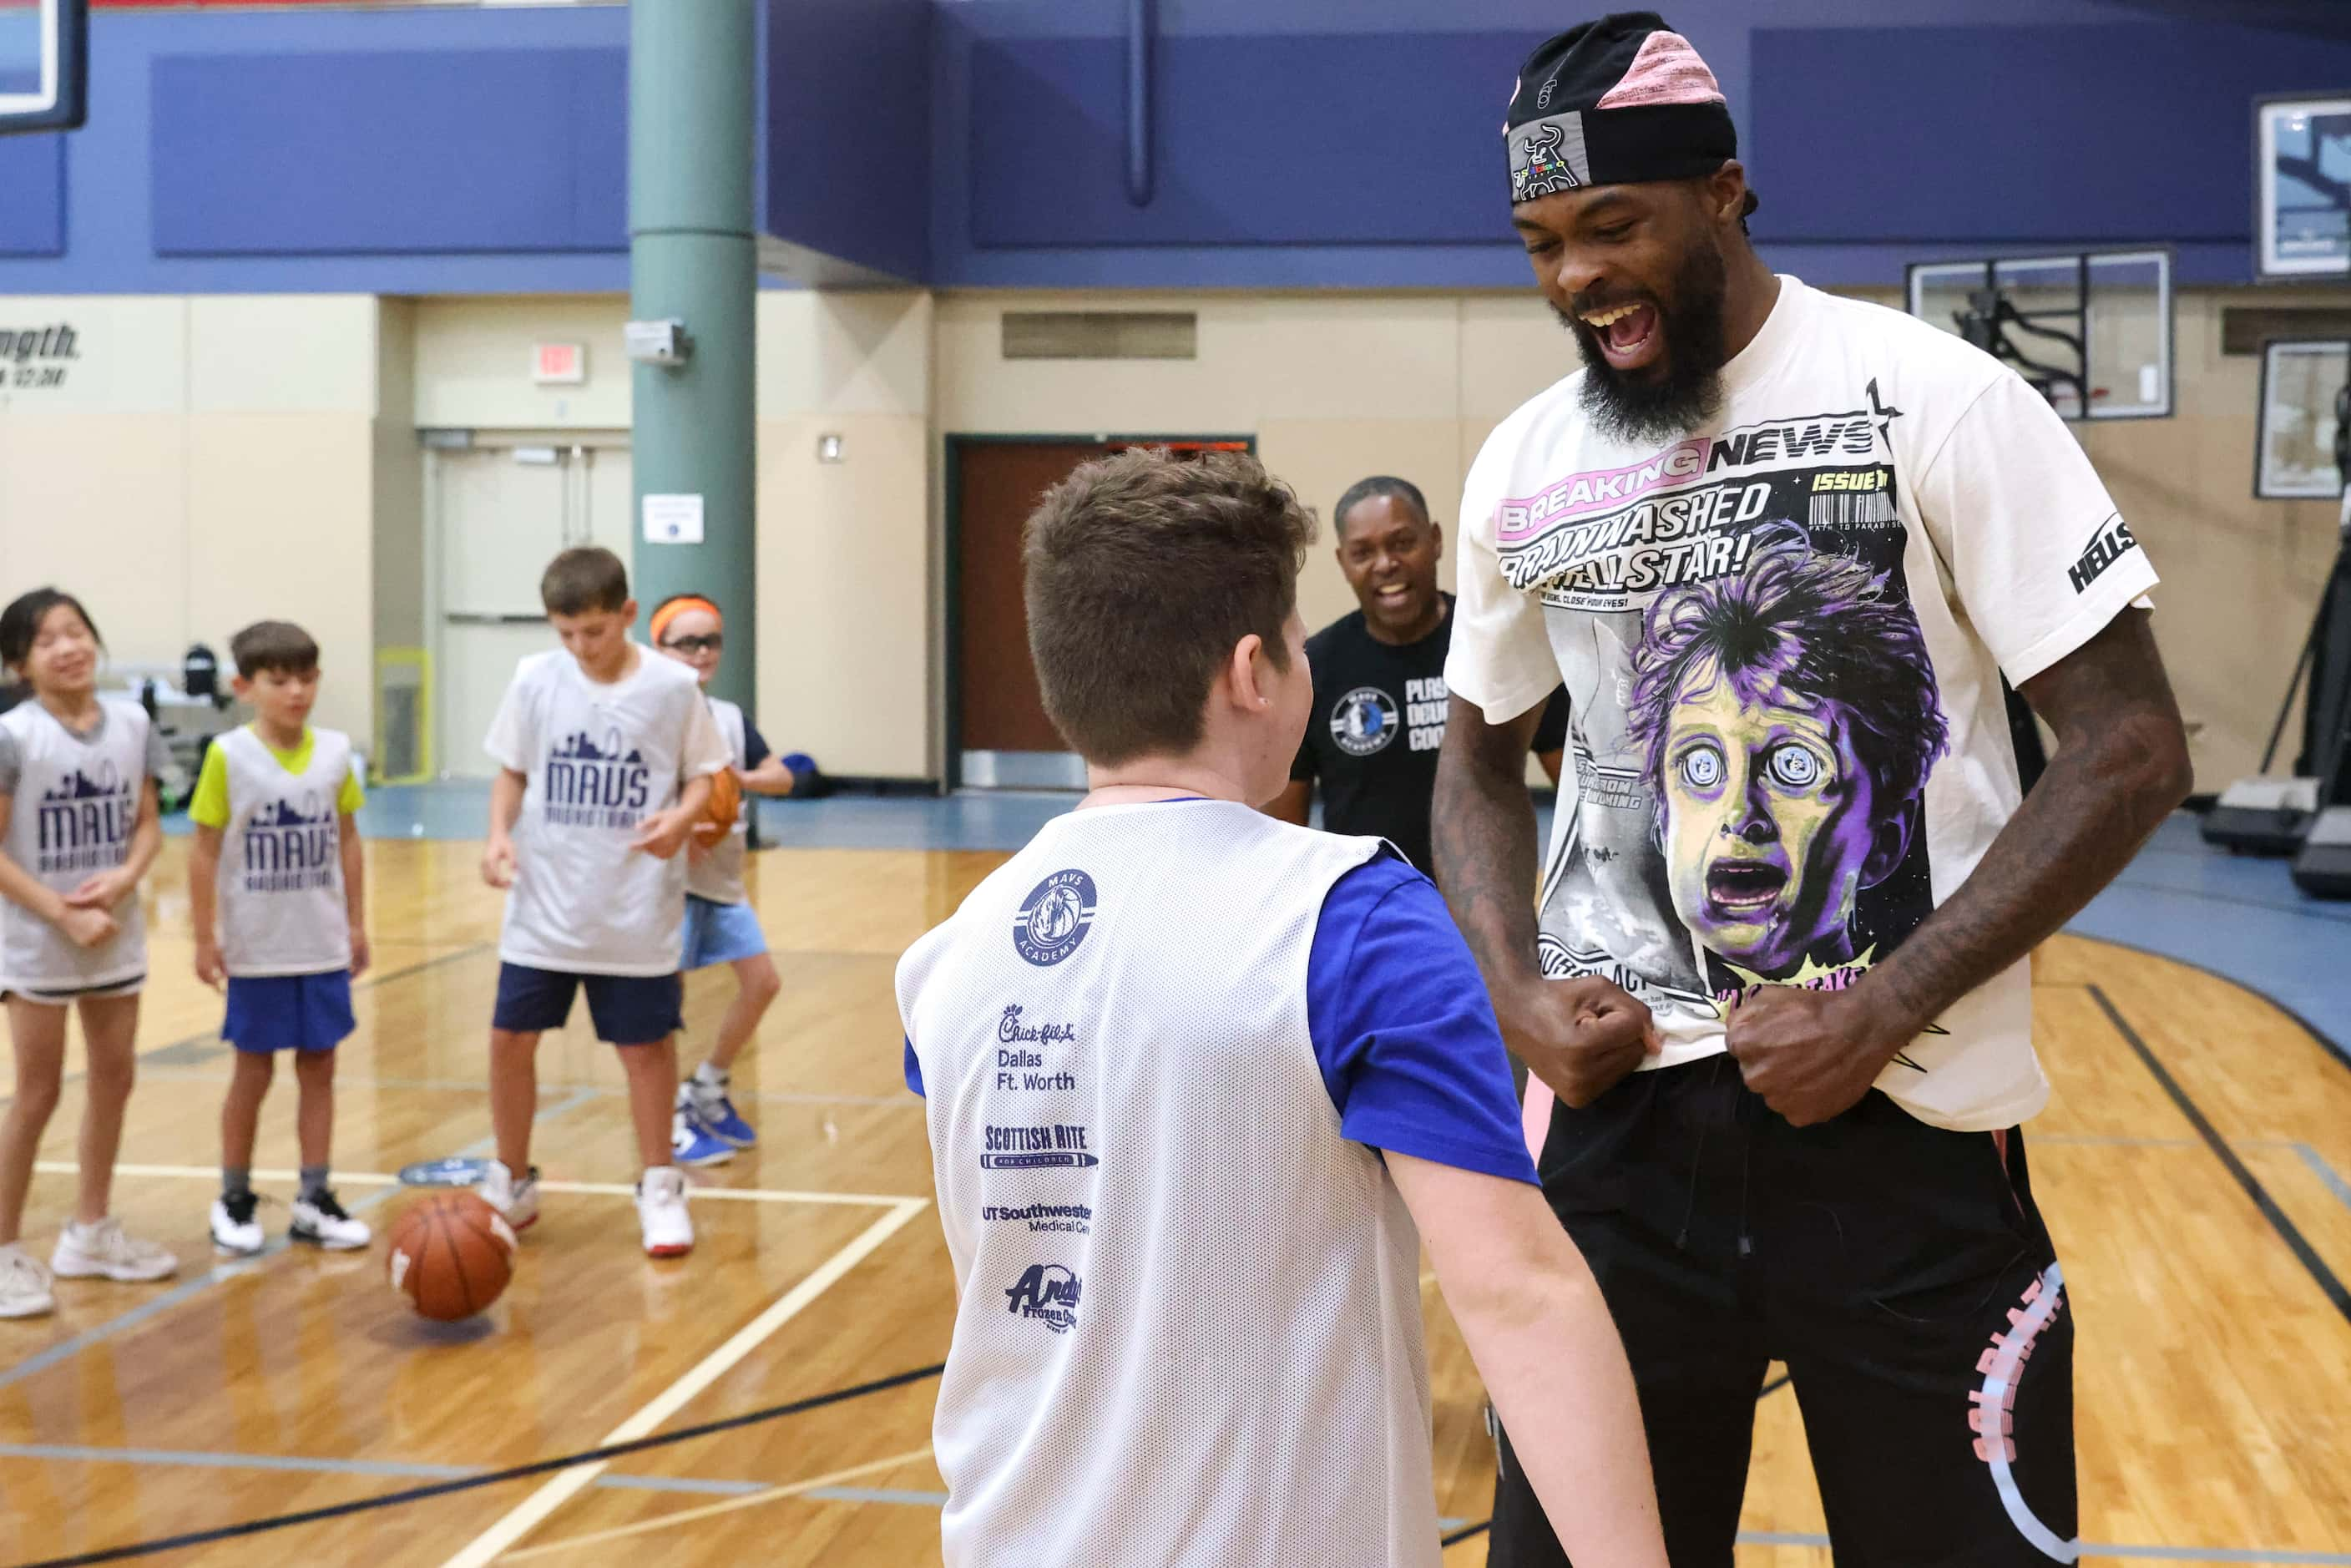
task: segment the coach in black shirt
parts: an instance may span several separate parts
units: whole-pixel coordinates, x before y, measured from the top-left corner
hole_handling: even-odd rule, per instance
[[[1437,588],[1442,538],[1419,490],[1406,480],[1383,476],[1363,479],[1344,492],[1336,509],[1337,559],[1361,607],[1309,638],[1307,651],[1313,679],[1314,708],[1287,789],[1267,810],[1279,818],[1304,824],[1318,780],[1323,795],[1323,828],[1332,832],[1386,837],[1423,871],[1431,871],[1429,805],[1449,702],[1444,672],[1452,628],[1452,598]],[[1533,749],[1554,784],[1559,780],[1567,716],[1564,689],[1554,694],[1537,728]]]

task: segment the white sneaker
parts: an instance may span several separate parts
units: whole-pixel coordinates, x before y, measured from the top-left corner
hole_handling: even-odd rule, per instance
[[[49,1271],[17,1244],[13,1243],[0,1248],[0,1319],[24,1318],[51,1313],[55,1307]]]
[[[101,1277],[120,1282],[142,1282],[162,1280],[176,1272],[179,1260],[161,1245],[128,1237],[118,1219],[110,1216],[89,1227],[72,1221],[66,1226],[52,1254],[50,1266],[57,1276],[67,1278]]]
[[[210,1230],[215,1250],[226,1254],[246,1257],[259,1253],[266,1245],[265,1233],[256,1216],[258,1199],[251,1191],[214,1199],[210,1210]]]
[[[486,1173],[475,1191],[518,1233],[538,1218],[538,1170],[534,1165],[518,1183],[502,1161],[489,1160]]]
[[[290,1239],[297,1242],[319,1246],[327,1250],[353,1250],[369,1247],[373,1234],[367,1224],[349,1216],[331,1190],[323,1190],[312,1197],[298,1197],[291,1206]]]
[[[640,1218],[645,1253],[655,1258],[679,1257],[690,1252],[694,1244],[694,1233],[687,1205],[685,1176],[676,1166],[648,1167],[638,1185],[635,1202]]]

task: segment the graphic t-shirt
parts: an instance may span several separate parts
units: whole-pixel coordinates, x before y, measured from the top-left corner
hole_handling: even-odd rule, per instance
[[[485,748],[498,766],[528,776],[524,805],[513,833],[517,864],[499,949],[504,961],[576,974],[664,975],[678,968],[687,866],[684,850],[664,861],[631,848],[645,819],[675,804],[683,782],[727,767],[730,756],[691,668],[637,646],[634,670],[611,685],[590,681],[570,653],[559,649],[524,658],[491,727]]]
[[[1539,950],[1547,975],[1603,975],[1649,1004],[1667,1041],[1657,1068],[1719,1052],[1729,1001],[1761,983],[1841,990],[1890,952],[1968,876],[2021,799],[2000,675],[2021,685],[2085,643],[2156,581],[2155,573],[2071,433],[2019,376],[1955,337],[1888,308],[1824,295],[1786,277],[1766,325],[1725,370],[1723,412],[1706,429],[1664,444],[1622,445],[1598,432],[1581,406],[1582,371],[1523,405],[1490,435],[1468,479],[1450,687],[1499,718],[1523,712],[1565,678],[1573,755],[1541,883]],[[1877,1086],[1928,1123],[1964,1131],[2004,1127],[2041,1108],[2048,1088],[2031,1047],[2029,974],[2022,961],[1958,1003],[1886,1069]]]
[[[722,904],[740,904],[748,901],[744,880],[752,805],[747,793],[732,830],[699,859],[689,862],[687,890],[695,897]],[[705,697],[716,726],[728,748],[734,768],[746,771],[755,769],[771,755],[768,743],[736,703],[714,697]]]
[[[0,717],[0,796],[11,799],[9,820],[0,850],[41,883],[61,895],[70,895],[91,876],[117,869],[128,861],[146,783],[168,766],[168,757],[143,708],[129,698],[99,697],[97,721],[86,731],[70,730],[39,701],[28,699]],[[0,990],[68,991],[116,985],[143,976],[147,960],[142,902],[134,893],[113,908],[118,934],[93,948],[79,947],[61,929],[14,902],[0,899]]]
[[[306,727],[297,747],[280,750],[249,725],[220,736],[207,747],[188,812],[193,823],[223,833],[216,881],[217,936],[225,969],[235,978],[322,973],[349,968],[351,961],[349,914],[341,862],[341,819],[355,814],[365,801],[348,736]]]
[[[1423,872],[1432,872],[1430,810],[1437,765],[1450,705],[1445,668],[1452,634],[1454,596],[1447,594],[1447,612],[1432,633],[1412,644],[1389,644],[1372,635],[1362,610],[1333,622],[1308,640],[1307,652],[1314,686],[1313,713],[1290,772],[1293,781],[1316,780],[1323,803],[1322,828],[1336,833],[1385,838]],[[1537,754],[1562,749],[1567,707],[1562,691],[1547,706],[1531,748]]]

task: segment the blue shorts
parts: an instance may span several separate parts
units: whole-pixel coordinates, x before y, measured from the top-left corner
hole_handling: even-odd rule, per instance
[[[564,1027],[578,992],[584,985],[592,1025],[599,1039],[616,1045],[658,1044],[682,1028],[682,980],[680,975],[632,976],[565,973],[502,961],[492,1027],[514,1032],[538,1032]]]
[[[266,1055],[283,1050],[329,1051],[356,1029],[350,1002],[351,978],[348,969],[292,975],[228,978],[226,1015],[220,1035],[240,1051]]]
[[[682,969],[689,971],[766,954],[769,949],[755,911],[747,904],[720,904],[688,894],[684,922]]]

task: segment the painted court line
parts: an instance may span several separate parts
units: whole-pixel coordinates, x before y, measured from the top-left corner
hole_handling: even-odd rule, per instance
[[[888,1207],[911,1203],[927,1205],[930,1199],[904,1195],[885,1195],[778,1189],[692,1186],[692,1201],[724,1200]],[[122,1163],[115,1166],[116,1176],[219,1181],[219,1167]],[[631,1184],[569,1182],[544,1179],[539,1185],[542,1193],[634,1197],[636,1188]],[[397,1174],[336,1170],[332,1178],[338,1186],[398,1187]],[[289,1168],[255,1168],[253,1180],[282,1184],[299,1181],[298,1172]],[[34,1168],[39,1174],[73,1175],[78,1170],[74,1162],[38,1162]]]
[[[0,1444],[0,1458],[52,1462],[90,1462],[192,1469],[332,1474],[401,1479],[447,1479],[487,1473],[488,1467],[356,1458],[41,1444]],[[766,1483],[748,1480],[608,1474],[598,1479],[599,1487],[739,1497],[766,1490]]]
[[[718,1503],[668,1513],[653,1520],[592,1532],[506,1553],[500,1561],[513,1563],[570,1551],[574,1549],[660,1531],[795,1496],[810,1495],[832,1489],[833,1484],[891,1469],[928,1458],[932,1449],[927,1446],[881,1460],[872,1461]]]
[[[927,1207],[927,1198],[901,1200],[838,1252],[658,1396],[606,1436],[599,1446],[609,1446],[646,1437],[726,1373]],[[560,1471],[447,1562],[444,1568],[486,1568],[604,1471],[609,1461],[598,1461]]]

